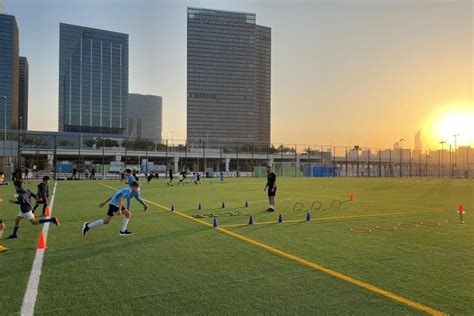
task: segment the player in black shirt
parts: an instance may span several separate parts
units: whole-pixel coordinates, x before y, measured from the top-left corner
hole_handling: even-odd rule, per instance
[[[273,173],[272,168],[271,166],[267,166],[267,183],[265,187],[264,191],[267,190],[268,191],[269,207],[267,210],[269,212],[274,212],[275,210],[275,197],[277,188],[276,183],[276,176],[274,172]]]
[[[166,184],[170,185],[173,185],[173,169],[169,169],[169,182]]]
[[[48,205],[49,191],[48,183],[50,179],[49,176],[44,176],[42,182],[37,186],[38,190],[37,196],[36,203],[32,211],[34,213],[41,203],[42,204],[43,204],[42,216],[44,217],[45,216],[45,212]]]

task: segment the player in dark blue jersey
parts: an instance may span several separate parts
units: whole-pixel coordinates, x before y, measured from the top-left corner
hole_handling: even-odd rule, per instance
[[[15,226],[12,233],[8,238],[17,238],[19,229],[20,222],[24,219],[28,219],[33,225],[43,224],[51,222],[52,223],[59,227],[60,226],[58,218],[56,216],[45,219],[41,219],[37,220],[34,215],[32,211],[33,209],[32,205],[31,198],[37,199],[37,196],[30,191],[24,188],[22,180],[16,180],[14,183],[17,199],[15,200],[10,200],[10,203],[17,204],[20,206],[20,210],[15,220]]]

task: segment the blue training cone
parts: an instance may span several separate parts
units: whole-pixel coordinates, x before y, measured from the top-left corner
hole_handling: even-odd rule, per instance
[[[283,218],[282,214],[279,214],[278,221],[278,223],[283,223]]]
[[[198,210],[202,210],[202,206],[200,202],[198,205]]]
[[[225,207],[225,202],[222,202],[222,204],[221,208],[224,209]]]
[[[306,221],[311,221],[311,215],[309,211],[306,216]]]
[[[250,216],[249,221],[249,225],[253,225],[254,223],[253,218],[254,217]]]
[[[174,203],[173,205],[172,203],[171,210],[171,211],[175,211]]]
[[[214,217],[213,223],[213,227],[216,228],[218,227],[218,222],[216,217]]]

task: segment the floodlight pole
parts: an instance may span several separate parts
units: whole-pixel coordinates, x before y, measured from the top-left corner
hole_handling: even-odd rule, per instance
[[[402,169],[403,167],[403,142],[406,140],[402,138],[399,140],[400,144],[400,149],[399,147],[400,153],[400,177],[404,176],[403,175]]]
[[[461,135],[457,134],[454,134],[453,136],[455,141],[454,148],[454,161],[453,174],[453,178],[454,176],[454,171],[457,167],[457,138]]]
[[[445,144],[447,143],[444,141],[440,141],[441,147],[441,152],[439,156],[439,173],[440,177],[444,177],[444,171],[442,167],[442,163],[444,163],[443,159],[444,145]]]
[[[357,146],[354,146],[354,150],[356,151],[356,163],[357,177],[359,177],[359,147],[360,149],[359,145],[355,145]]]

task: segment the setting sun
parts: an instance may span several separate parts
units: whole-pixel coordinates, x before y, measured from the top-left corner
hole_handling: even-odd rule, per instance
[[[430,131],[430,133],[432,143],[436,143],[442,140],[454,144],[454,135],[459,135],[458,140],[458,145],[470,145],[474,144],[474,104],[467,102],[458,103],[453,103],[441,108],[437,113],[435,113],[429,121],[427,126]]]

